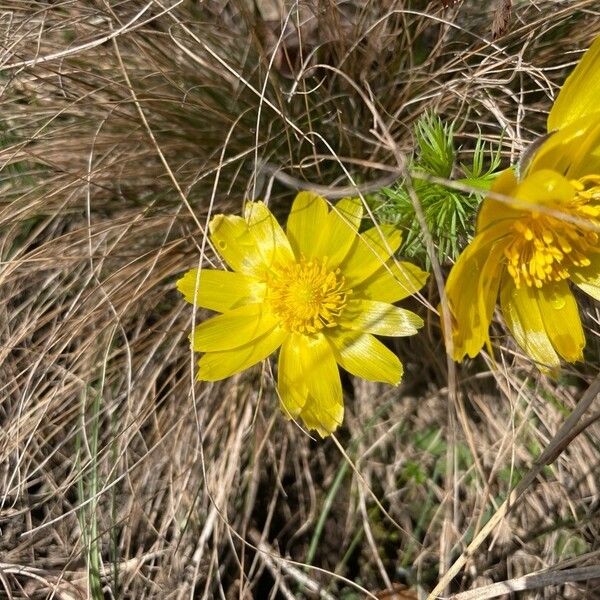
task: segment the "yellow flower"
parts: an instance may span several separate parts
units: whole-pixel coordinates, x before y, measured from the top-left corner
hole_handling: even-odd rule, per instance
[[[600,37],[593,44],[564,84],[547,120],[549,136],[540,144],[520,180],[512,169],[503,172],[492,187],[492,192],[507,197],[505,202],[489,197],[483,202],[478,218],[475,237],[458,259],[447,280],[446,291],[452,318],[453,358],[459,361],[467,354],[473,358],[489,340],[488,330],[498,295],[504,321],[520,347],[544,369],[554,369],[559,366],[560,357],[569,362],[581,360],[585,340],[577,305],[570,288],[570,282],[600,301]]]
[[[314,193],[300,192],[294,201],[285,233],[263,202],[248,202],[243,217],[216,214],[209,225],[211,242],[232,271],[202,269],[189,271],[176,284],[189,303],[223,313],[198,325],[190,336],[193,350],[204,353],[198,363],[198,379],[206,381],[221,380],[254,365],[280,348],[278,364],[278,391],[284,413],[291,418],[301,418],[307,428],[315,430],[323,437],[334,431],[343,420],[343,400],[338,364],[352,374],[370,380],[398,384],[403,373],[399,358],[372,335],[403,336],[415,334],[423,322],[416,314],[390,304],[408,296],[422,287],[428,275],[416,267],[390,258],[400,245],[400,232],[386,225],[357,234],[363,211],[358,199],[343,199],[330,211],[325,200]]]

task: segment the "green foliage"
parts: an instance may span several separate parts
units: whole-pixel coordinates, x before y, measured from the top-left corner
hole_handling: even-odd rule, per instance
[[[445,123],[438,117],[432,113],[426,113],[416,123],[414,131],[415,140],[418,147],[418,160],[412,165],[432,175],[443,178],[449,178],[452,173],[456,157],[454,146],[454,138],[453,125]]]
[[[427,225],[432,235],[440,262],[456,258],[460,251],[472,236],[477,209],[484,195],[497,175],[500,164],[500,152],[488,147],[480,138],[476,141],[469,165],[458,161],[458,151],[455,144],[453,124],[444,123],[436,114],[427,113],[417,121],[414,129],[415,153],[410,162],[411,185],[421,205]],[[394,187],[382,190],[382,197],[376,205],[378,216],[382,221],[395,223],[405,231],[402,253],[428,266],[429,261],[421,227],[416,216],[408,182],[403,180]],[[446,184],[438,180],[448,180]]]
[[[565,560],[583,555],[591,550],[590,545],[583,537],[573,532],[568,531],[564,531],[559,533],[555,543],[555,552],[561,560]]]
[[[84,556],[87,566],[87,572],[90,596],[94,600],[100,600],[104,597],[102,588],[101,571],[102,560],[101,543],[98,525],[98,500],[100,485],[98,469],[99,445],[100,417],[102,400],[101,393],[95,393],[89,409],[86,391],[83,392],[82,405],[85,420],[85,413],[91,409],[91,416],[90,431],[84,435],[89,440],[87,448],[89,449],[89,468],[84,467],[81,457],[86,446],[83,432],[79,431],[76,439],[78,471],[80,475],[77,484],[77,488],[80,508],[78,514],[83,540],[85,545]]]
[[[405,464],[401,471],[401,475],[402,479],[406,482],[417,484],[422,484],[426,483],[428,479],[428,475],[421,465],[421,464],[415,461],[409,460]]]

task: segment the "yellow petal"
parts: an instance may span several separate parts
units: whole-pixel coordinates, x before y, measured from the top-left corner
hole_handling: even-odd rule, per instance
[[[357,296],[388,303],[392,303],[406,298],[421,289],[426,282],[429,274],[411,263],[400,261],[389,261],[372,275],[355,287],[353,291]]]
[[[253,238],[250,234],[246,221],[238,216],[218,214],[214,216],[209,224],[210,238],[217,251],[233,270],[249,274],[256,272],[258,266],[263,262]]]
[[[508,225],[512,225],[512,221],[515,217],[515,211],[511,207],[510,198],[513,198],[518,185],[518,181],[512,167],[501,172],[494,181],[489,192],[507,197],[506,201],[497,200],[491,197],[486,198],[482,203],[477,218],[477,233],[481,233],[488,228],[504,222]]]
[[[559,360],[542,319],[538,302],[538,290],[524,286],[517,290],[511,277],[506,276],[502,284],[500,294],[502,313],[507,326],[518,344],[524,352],[541,366],[553,369],[559,366]]]
[[[563,85],[548,117],[547,127],[549,131],[560,129],[580,118],[599,111],[600,107],[598,100],[600,96],[600,37],[597,37],[590,47],[585,53],[574,70],[570,74]]]
[[[177,281],[177,289],[183,294],[186,301],[199,307],[210,309],[215,311],[222,312],[247,304],[259,302],[264,298],[265,288],[264,284],[249,276],[236,272],[203,268],[199,274],[198,269],[192,269]]]
[[[269,271],[274,266],[284,262],[287,263],[294,261],[294,255],[288,240],[283,230],[271,212],[263,202],[247,202],[245,208],[245,218],[248,225],[248,229],[254,240],[257,248],[263,260],[264,267]]]
[[[583,291],[600,302],[600,254],[595,254],[590,256],[591,264],[587,267],[580,269],[573,273],[572,278],[573,282]]]
[[[488,198],[482,203],[477,223],[477,235],[481,234],[492,235],[486,231],[501,228],[507,229],[526,211],[530,211],[536,207],[531,205],[554,207],[562,202],[569,202],[575,194],[575,190],[569,180],[558,172],[548,168],[540,168],[536,165],[536,170],[532,168],[519,183],[511,170],[504,171],[498,178],[491,188],[493,192],[511,198],[504,202]]]
[[[332,349],[323,334],[317,334],[313,336],[296,335],[297,351],[304,375],[304,381],[309,393],[306,403],[300,415],[309,429],[317,429],[321,435],[326,435],[336,429],[343,417],[343,401],[341,383],[338,369]]]
[[[600,301],[600,277],[583,282],[577,284],[578,287],[584,292],[596,300]]]
[[[532,172],[526,176],[516,189],[515,195],[518,200],[517,206],[529,209],[529,205],[548,206],[553,207],[561,203],[567,203],[575,196],[575,189],[568,179],[567,179],[559,173],[548,169],[543,169],[538,171]]]
[[[304,373],[301,360],[300,349],[302,341],[297,338],[303,337],[299,334],[291,333],[284,341],[280,350],[278,364],[278,383],[277,385],[283,411],[288,417],[297,418],[306,402],[308,395],[308,390],[304,381]]]
[[[423,327],[423,320],[413,312],[387,303],[377,301],[360,299],[351,299],[347,303],[338,322],[340,327],[357,331],[362,331],[378,335],[391,336],[395,337],[413,335],[418,333],[418,328]]]
[[[584,175],[597,172],[598,160],[598,150],[600,135],[600,113],[595,115],[587,115],[569,124],[547,138],[536,152],[527,169],[527,174],[543,169],[549,169],[565,175],[569,178],[578,178]]]
[[[384,224],[378,227],[374,227],[362,233],[355,239],[354,243],[347,256],[340,266],[341,271],[350,287],[352,287],[368,278],[386,263],[390,256],[394,254],[400,245],[401,241],[401,232],[391,224]]]
[[[285,338],[286,332],[280,328],[276,328],[270,332],[246,345],[231,350],[218,352],[211,352],[204,354],[198,362],[198,369],[197,379],[205,381],[216,381],[226,378],[242,371],[254,365],[267,357],[279,347]]]
[[[502,260],[505,244],[505,238],[494,236],[504,231],[501,227],[494,231],[490,229],[476,237],[458,258],[448,277],[445,290],[452,318],[452,358],[460,362],[466,354],[474,358],[485,344],[489,342],[488,331],[497,297],[499,284],[502,272]],[[450,344],[446,344],[450,351]]]
[[[259,337],[274,329],[277,319],[270,312],[265,310],[263,304],[248,304],[211,318],[196,326],[190,336],[193,350],[199,352],[212,352],[230,350],[247,344]]]
[[[370,381],[376,381],[396,385],[401,381],[403,370],[402,364],[396,355],[372,335],[367,333],[359,333],[337,329],[327,334],[328,339],[334,350],[335,359],[342,368],[354,375]]]
[[[299,348],[306,383],[309,393],[325,405],[342,404],[342,391],[338,368],[331,348],[323,334],[317,334],[313,336],[298,336],[298,340],[302,341]]]
[[[328,257],[329,268],[335,268],[344,260],[354,243],[357,236],[363,214],[362,201],[358,198],[344,198],[339,201],[329,213],[323,228],[323,234],[318,247],[315,252],[315,256]]]
[[[314,256],[322,233],[325,227],[329,211],[327,203],[322,197],[315,193],[308,191],[304,191],[297,194],[288,217],[286,230],[288,238],[297,259],[303,257],[310,258]]]
[[[310,430],[316,430],[322,438],[328,437],[332,433],[342,424],[344,415],[344,409],[343,402],[332,404],[325,406],[314,397],[312,395],[308,395],[305,406],[300,414],[300,417],[304,423],[305,427]]]
[[[587,129],[586,133],[578,147],[565,150],[565,152],[572,152],[571,159],[571,163],[568,169],[565,173],[566,178],[577,179],[583,176],[591,174],[598,174],[600,171],[600,113],[597,113],[597,119],[593,125]]]
[[[540,312],[546,332],[556,352],[564,359],[569,362],[574,362],[583,359],[583,349],[585,345],[585,338],[576,301],[566,281],[545,286],[538,291],[537,296]]]

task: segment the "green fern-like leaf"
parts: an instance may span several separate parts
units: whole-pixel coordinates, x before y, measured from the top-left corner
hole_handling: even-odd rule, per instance
[[[417,121],[414,129],[415,152],[410,162],[411,184],[423,210],[427,226],[432,235],[437,251],[437,258],[442,263],[450,259],[455,259],[472,236],[477,210],[484,195],[497,175],[501,161],[499,149],[495,151],[479,137],[476,141],[469,164],[457,163],[458,150],[455,145],[453,125],[445,123],[435,114],[427,113]],[[394,187],[383,189],[375,206],[379,219],[396,224],[405,231],[402,253],[428,266],[430,261],[425,245],[422,230],[416,215],[406,181],[401,181]],[[454,181],[470,191],[462,191],[451,185]],[[448,184],[440,183],[440,179],[448,180]]]
[[[430,174],[442,178],[449,178],[452,173],[456,155],[454,145],[454,133],[452,124],[446,124],[438,117],[432,113],[426,113],[423,117],[417,121],[414,131],[414,135],[418,151],[419,167]]]

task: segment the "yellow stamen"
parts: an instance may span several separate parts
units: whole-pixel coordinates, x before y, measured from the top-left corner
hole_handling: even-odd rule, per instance
[[[347,299],[350,290],[345,289],[345,281],[339,270],[333,271],[329,270],[325,259],[302,260],[285,265],[272,274],[267,281],[267,299],[273,312],[281,320],[281,325],[291,332],[306,334],[316,333],[325,327],[334,327]]]
[[[569,205],[554,207],[565,214],[565,219],[549,214],[533,211],[524,219],[518,221],[512,226],[513,236],[505,251],[508,272],[519,289],[523,282],[526,286],[540,288],[547,283],[570,278],[572,267],[582,268],[590,264],[589,254],[600,252],[598,229],[600,225],[600,175],[591,175],[571,182],[577,192]]]

